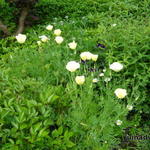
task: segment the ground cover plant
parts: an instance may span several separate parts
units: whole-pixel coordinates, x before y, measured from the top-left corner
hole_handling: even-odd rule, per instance
[[[149,136],[150,97],[149,93],[150,75],[150,27],[149,11],[150,1],[143,1],[129,0],[125,1],[113,0],[109,1],[97,0],[86,0],[82,2],[78,0],[73,1],[69,0],[63,1],[47,0],[43,0],[38,3],[33,11],[40,18],[36,24],[28,25],[23,34],[0,39],[0,124],[0,149],[5,150],[47,150],[51,149],[58,150],[109,150],[122,149],[126,150],[131,149],[142,149],[149,150],[150,146],[149,139],[138,139],[128,140],[127,136]],[[6,17],[6,8],[9,12],[15,12],[15,7],[1,3],[2,11],[0,15],[3,19],[12,29],[16,28],[14,23],[15,17],[10,15]]]

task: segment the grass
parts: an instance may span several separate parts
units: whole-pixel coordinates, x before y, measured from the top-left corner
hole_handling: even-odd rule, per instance
[[[17,150],[18,149],[31,149],[41,150],[52,149],[56,150],[63,149],[82,149],[104,150],[113,149],[143,149],[148,150],[150,147],[148,140],[139,140],[124,142],[123,137],[127,135],[146,135],[149,131],[149,97],[150,61],[149,50],[150,46],[149,31],[150,21],[147,15],[149,3],[147,0],[140,3],[136,1],[101,1],[101,6],[99,1],[93,1],[88,11],[86,7],[89,1],[81,3],[74,1],[80,6],[70,8],[70,1],[65,2],[59,1],[53,1],[52,5],[47,5],[48,1],[41,3],[37,6],[37,10],[41,9],[38,13],[44,15],[40,24],[32,27],[28,27],[24,33],[28,36],[25,44],[19,44],[14,37],[9,37],[0,41],[1,48],[0,77],[0,113],[0,147],[2,150],[11,149]],[[55,29],[61,28],[62,32],[61,36],[64,38],[64,42],[60,45],[55,42],[53,32],[45,29],[48,24],[53,24]],[[84,50],[99,55],[97,62],[89,61],[86,63],[81,62],[80,55]],[[66,69],[66,64],[73,60],[80,62],[80,69],[72,73]],[[123,70],[117,73],[109,69],[109,65],[116,61],[121,62],[124,66]],[[122,88],[127,90],[128,95],[123,99],[118,99],[113,92],[118,88]],[[49,41],[40,46],[36,45],[40,35],[45,35],[49,37]],[[84,75],[86,79],[84,85],[77,85],[74,78],[78,75]],[[74,40],[77,42],[77,49],[73,50],[69,49],[68,44]],[[52,6],[60,11],[52,12],[48,13]],[[107,69],[104,77],[99,77],[99,73],[103,73],[103,69]],[[116,126],[116,120],[122,120],[122,126]],[[129,111],[127,108],[127,104],[133,105],[133,110]],[[99,78],[98,83],[92,83],[93,78]],[[105,78],[111,78],[110,82],[104,82]],[[51,15],[56,17],[48,19]],[[100,47],[101,43],[105,47]],[[46,5],[45,10],[42,9]]]

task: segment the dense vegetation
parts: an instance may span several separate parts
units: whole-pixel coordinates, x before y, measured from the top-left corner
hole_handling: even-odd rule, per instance
[[[0,149],[5,150],[98,150],[113,150],[117,149],[150,150],[150,140],[130,140],[124,141],[124,137],[128,135],[133,136],[149,136],[150,126],[150,37],[150,20],[149,16],[150,12],[150,1],[146,0],[83,0],[42,0],[31,10],[26,22],[26,27],[24,33],[27,37],[25,43],[19,44],[14,35],[3,39],[3,34],[0,30]],[[10,31],[14,31],[19,14],[17,9],[14,5],[10,5],[2,0],[0,3],[0,17],[8,27]],[[97,61],[81,61],[80,54],[86,51],[99,55]],[[69,72],[66,68],[68,61],[76,61],[80,63],[80,68],[74,72]],[[114,92],[118,87],[127,90],[127,95],[123,99],[119,99]],[[123,65],[123,69],[117,73],[108,67],[114,62],[119,62]],[[57,44],[53,31],[56,29],[61,29],[61,35],[64,40],[61,44]],[[78,85],[75,80],[75,76],[85,76],[85,81],[82,85]],[[49,40],[38,45],[37,43],[42,35],[46,35]],[[77,49],[71,50],[67,44],[73,41],[77,42]],[[54,26],[52,31],[45,29],[49,24]],[[29,15],[35,15],[38,19],[33,20]],[[128,105],[134,106],[132,110],[128,110]],[[116,121],[118,120],[122,121],[120,126]],[[104,73],[103,77],[98,75]],[[96,82],[91,82],[96,78]]]

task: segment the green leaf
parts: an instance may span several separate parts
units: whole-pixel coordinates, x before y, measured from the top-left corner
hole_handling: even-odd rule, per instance
[[[11,111],[3,109],[2,110],[1,115],[1,119],[3,119],[6,115],[7,117],[7,114]]]
[[[43,129],[39,131],[38,136],[40,137],[44,137],[48,135],[49,133],[49,131],[47,131],[44,129]]]
[[[21,124],[20,123],[20,128],[21,130],[27,128],[29,126],[25,123]]]
[[[54,123],[52,120],[48,119],[44,121],[43,125],[46,126],[53,125]]]
[[[58,128],[58,131],[59,135],[62,135],[63,131],[63,127],[62,126]]]
[[[41,122],[38,123],[33,126],[34,133],[35,132],[37,132],[40,128],[42,124]]]
[[[68,130],[66,130],[64,134],[64,138],[67,139],[68,139],[73,136],[73,133],[72,132],[68,132]]]
[[[54,137],[58,137],[59,135],[57,130],[54,130],[52,133],[53,138]]]
[[[67,144],[66,142],[67,147],[71,148],[72,147],[76,145],[71,141],[67,141]]]

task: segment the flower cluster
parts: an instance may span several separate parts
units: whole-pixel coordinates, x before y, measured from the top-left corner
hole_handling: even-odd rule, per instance
[[[80,53],[80,57],[83,62],[89,61],[91,60],[96,62],[98,58],[98,55],[96,54],[92,54],[91,52],[87,51]],[[80,68],[80,64],[78,62],[74,61],[70,61],[66,66],[66,69],[71,72],[75,72],[76,70]],[[115,72],[120,72],[124,67],[122,63],[118,62],[113,62],[113,63],[109,65],[109,69]],[[127,95],[127,90],[122,88],[117,88],[114,92],[115,95],[118,99],[122,99],[126,97]],[[75,82],[79,85],[80,85],[84,84],[85,80],[86,80],[84,75],[80,75],[79,77],[78,74],[75,78]],[[76,47],[76,43],[73,41],[72,43],[68,44],[71,49],[77,48]],[[103,73],[102,71],[99,75],[99,77],[104,77],[105,75],[106,69],[103,69]],[[116,122],[116,125],[120,126],[122,123],[122,121],[118,119]],[[133,106],[131,105],[127,105],[127,108],[130,112],[133,108]],[[97,78],[93,78],[92,82],[95,83],[99,82],[99,79]],[[104,80],[106,82],[108,82],[112,79],[109,77],[105,77]]]
[[[82,52],[80,55],[81,60],[85,61],[94,60],[92,61],[97,61],[98,57],[98,55],[93,54],[89,52]],[[73,72],[80,68],[80,64],[74,61],[71,61],[67,63],[66,68],[68,71]],[[75,80],[78,85],[82,85],[85,81],[85,76],[81,75],[83,76],[76,76]],[[73,42],[68,44],[71,49],[75,49],[77,45],[77,42],[76,44],[74,40]],[[98,79],[96,78],[94,78],[92,82],[94,83],[98,82]]]
[[[62,31],[59,29],[55,29],[53,32],[53,33],[55,36],[55,41],[57,44],[61,44],[64,40],[64,39],[61,35]],[[27,36],[23,34],[18,34],[16,37],[18,43],[25,43],[25,42],[27,38]],[[39,36],[40,40],[38,41],[37,42],[38,46],[41,46],[42,42],[44,43],[48,41],[49,40],[51,39],[45,35]],[[73,42],[68,43],[68,47],[73,50],[75,50],[77,46],[77,44],[73,39]],[[52,31],[54,27],[53,25],[49,25],[47,27],[46,25],[46,29],[49,31]]]
[[[94,54],[88,51],[83,51],[85,52],[81,52],[80,57],[81,61],[84,62],[92,61],[95,62],[98,60],[98,54]],[[75,61],[69,61],[66,65],[66,69],[71,72],[74,72],[80,68],[80,63]],[[109,69],[115,72],[120,72],[124,67],[124,65],[122,63],[118,62],[113,62],[113,63],[109,65]],[[124,99],[128,94],[127,95],[127,90],[122,88],[117,88],[116,90],[115,88],[114,95],[119,99]],[[64,43],[64,38],[61,36],[62,32],[60,29],[55,29],[53,32],[53,33],[55,37],[55,42],[60,45],[63,41]],[[76,84],[81,85],[82,85],[85,83],[86,79],[84,75],[77,75],[75,78],[75,80]],[[27,38],[27,36],[23,34],[18,34],[16,37],[16,38],[19,44],[20,42],[21,44],[25,42]],[[41,39],[36,43],[40,46],[43,42],[44,43],[50,40],[49,36],[43,35],[38,37]],[[103,72],[99,73],[99,77],[103,78],[104,76],[104,80],[106,83],[110,81],[111,79],[111,77],[105,77],[105,75],[106,69],[103,69]],[[77,48],[77,44],[74,40],[66,45],[68,45],[68,46],[71,50],[75,50]],[[46,25],[46,30],[51,31],[55,28],[54,27],[53,25],[48,25],[47,27]],[[130,112],[133,108],[133,106],[129,104],[126,107]],[[98,81],[99,83],[99,78],[93,78],[92,82],[96,84]],[[117,120],[116,123],[116,125],[120,126],[122,123],[122,121],[121,120]],[[116,24],[111,25],[114,26],[116,26]]]
[[[83,61],[90,60],[97,61],[98,57],[98,55],[93,54],[89,52],[82,52],[80,55],[80,56]]]

